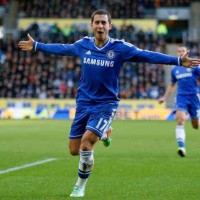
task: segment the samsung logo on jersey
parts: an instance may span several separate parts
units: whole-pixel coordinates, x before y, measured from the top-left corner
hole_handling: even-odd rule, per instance
[[[113,67],[114,65],[114,61],[100,60],[98,59],[84,58],[83,63],[85,64],[89,64],[99,66],[109,67]]]
[[[192,73],[184,73],[186,74],[182,74],[176,75],[176,78],[179,79],[188,77],[192,77]]]

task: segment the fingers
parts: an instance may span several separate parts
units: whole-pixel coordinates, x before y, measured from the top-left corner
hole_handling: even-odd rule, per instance
[[[25,48],[26,46],[26,41],[20,41],[18,44],[19,47],[21,48]]]
[[[182,60],[184,60],[188,58],[190,51],[191,50],[187,50],[187,52],[182,56]]]
[[[21,46],[26,44],[26,41],[19,41],[18,46]]]
[[[191,58],[192,62],[200,63],[200,59],[192,59]]]
[[[184,57],[188,57],[189,56],[190,50],[186,50],[188,51],[182,56]]]
[[[20,49],[22,49],[24,51],[31,51],[33,49],[33,45],[34,41],[32,37],[31,38],[30,34],[27,34],[28,40],[26,41],[19,41],[18,45]]]
[[[32,50],[32,49],[28,43],[27,41],[20,41],[18,44],[19,48],[24,51],[28,51]]]
[[[26,46],[22,45],[18,47],[20,48],[20,49],[24,51],[27,51],[28,50]]]
[[[164,98],[162,96],[158,101],[159,104],[162,104],[164,102]]]
[[[200,65],[200,59],[194,58],[190,58],[185,55],[187,54],[185,54],[182,60],[183,61],[182,64],[184,67],[190,68],[194,68],[196,66]]]
[[[27,35],[28,39],[32,41],[33,43],[34,39],[30,36],[29,32]]]
[[[194,66],[200,65],[200,59],[192,59],[191,61],[191,65]]]
[[[34,46],[34,41],[32,37],[31,38],[30,34],[27,34],[28,40],[26,41],[19,41],[18,45],[21,50],[26,51],[32,51]]]

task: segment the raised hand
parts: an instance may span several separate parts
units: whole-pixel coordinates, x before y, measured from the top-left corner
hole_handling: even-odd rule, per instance
[[[182,61],[182,66],[189,68],[191,68],[200,64],[200,59],[194,58],[195,59],[188,57],[190,52],[189,50],[181,57]]]
[[[26,51],[32,51],[34,47],[34,39],[28,34],[27,33],[28,40],[26,41],[19,41],[18,45],[21,50]]]
[[[162,97],[158,99],[158,103],[160,104],[164,103],[165,100],[164,97]]]

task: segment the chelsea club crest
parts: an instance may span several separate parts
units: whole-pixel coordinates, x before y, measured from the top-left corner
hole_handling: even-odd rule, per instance
[[[109,50],[106,54],[106,56],[110,59],[114,58],[115,56],[115,52],[113,50]]]

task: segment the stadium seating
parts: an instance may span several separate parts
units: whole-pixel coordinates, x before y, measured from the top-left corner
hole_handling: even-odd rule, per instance
[[[72,43],[86,35],[90,35],[90,31],[84,27],[81,29],[75,25],[62,30],[55,24],[43,26],[33,22],[27,29],[19,31],[19,35],[14,37],[8,35],[6,38],[0,39],[1,50],[0,51],[1,64],[0,71],[2,79],[0,82],[0,98],[75,98],[81,71],[80,60],[73,57],[59,57],[51,56],[41,53],[29,53],[21,52],[17,45],[18,41],[25,38],[28,32],[37,40],[43,42],[51,42]],[[86,18],[90,17],[91,13],[98,8],[105,8],[111,11],[112,18],[142,18],[149,14],[153,10],[157,7],[162,6],[189,6],[190,0],[167,1],[137,0],[134,4],[132,0],[118,1],[102,1],[98,0],[92,1],[85,6],[85,1],[79,0],[75,1],[71,0],[67,1],[62,0],[58,1],[50,0],[48,4],[38,0],[32,1],[27,1],[21,0],[19,2],[18,17],[22,17],[69,18]],[[152,65],[140,63],[126,63],[123,68],[120,77],[120,98],[145,99],[155,99],[162,95],[166,89],[165,84],[165,71],[162,65]],[[164,38],[157,38],[150,29],[145,31],[139,27],[135,27],[131,24],[124,24],[119,27],[114,26],[111,32],[111,37],[116,37],[127,41],[141,48],[166,53],[166,44]],[[188,46],[190,47],[192,56],[199,56],[199,44],[189,41]],[[9,1],[4,1],[4,5],[8,5]],[[70,9],[74,7],[79,9]]]
[[[3,66],[1,69],[3,73],[3,80],[0,86],[0,97],[13,98],[74,98],[76,95],[77,87],[81,71],[80,61],[78,58],[70,57],[58,57],[46,55],[42,53],[27,53],[19,51],[17,44],[19,40],[12,38],[8,38],[2,41]],[[126,63],[122,71],[120,77],[120,98],[158,98],[159,93],[163,94],[165,88],[164,85],[164,71],[162,66],[133,63]],[[110,34],[116,34],[127,41],[135,44],[142,49],[154,50],[162,52],[165,52],[165,43],[163,39],[158,40],[152,36],[149,32],[145,32],[141,30],[128,33],[128,29],[130,29],[130,25],[125,25],[120,29],[115,28],[115,33]],[[87,30],[81,31],[71,27],[71,31],[67,36],[60,30],[52,31],[52,26],[50,31],[40,31],[38,24],[33,24],[28,31],[36,39],[43,42],[59,42],[70,43],[84,36],[89,34]],[[21,31],[20,39],[26,37],[27,30]]]
[[[101,8],[104,9],[108,9],[111,14],[112,18],[143,18],[151,13],[156,7],[163,6],[187,6],[192,2],[189,0],[175,0],[177,1],[169,0],[135,0],[137,1],[127,0],[119,1],[115,0],[111,1],[93,0],[86,1],[80,0],[75,1],[71,0],[66,1],[64,0],[56,1],[52,0],[48,1],[47,5],[45,1],[34,0],[36,1],[29,1],[21,0],[19,10],[19,16],[22,17],[52,18],[90,18],[91,14],[96,10]],[[76,8],[78,9],[71,9]]]

